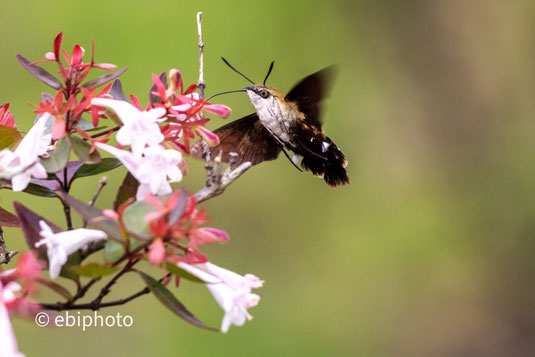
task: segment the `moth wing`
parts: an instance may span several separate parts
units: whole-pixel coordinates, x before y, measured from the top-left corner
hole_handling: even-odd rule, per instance
[[[282,148],[280,144],[273,137],[262,124],[257,114],[254,113],[218,128],[214,132],[219,138],[220,144],[211,148],[211,152],[212,158],[222,152],[222,162],[228,162],[230,158],[229,154],[232,152],[238,153],[238,164],[245,162],[249,162],[253,165],[266,161],[273,160],[277,158]],[[193,156],[200,158],[202,155],[202,142],[198,142],[193,146],[191,151]]]
[[[296,102],[300,111],[305,114],[307,123],[321,131],[322,122],[320,116],[320,103],[328,94],[335,70],[335,66],[331,66],[325,68],[306,77],[293,87],[285,97],[286,101]]]

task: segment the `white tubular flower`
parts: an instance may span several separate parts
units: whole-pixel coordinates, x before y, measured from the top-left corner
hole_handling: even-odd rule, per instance
[[[125,101],[102,98],[96,98],[91,101],[92,105],[106,107],[113,110],[124,124],[119,130],[116,136],[117,142],[124,146],[131,145],[131,150],[136,156],[140,156],[146,145],[150,146],[158,144],[164,140],[164,136],[161,132],[158,123],[160,118],[165,115],[167,109],[161,108],[154,108],[148,111],[141,111],[131,104]]]
[[[0,356],[11,357],[24,357],[24,354],[19,352],[17,343],[11,324],[9,317],[9,313],[6,304],[15,299],[15,292],[20,289],[20,285],[14,282],[11,282],[4,286],[0,282]]]
[[[0,178],[11,179],[12,186],[12,190],[16,192],[24,190],[30,182],[32,177],[43,179],[47,177],[47,173],[45,169],[38,160],[39,156],[47,153],[47,149],[51,141],[51,134],[45,134],[46,128],[46,123],[50,117],[50,113],[46,113],[36,121],[34,125],[30,130],[23,138],[13,152],[7,149],[0,151]]]
[[[103,231],[90,229],[77,229],[58,233],[54,233],[50,227],[42,219],[39,223],[41,228],[40,235],[43,238],[35,244],[36,248],[46,244],[49,263],[49,273],[51,278],[54,279],[59,276],[62,266],[66,263],[68,256],[87,244],[96,240],[102,240],[107,238],[107,234]]]
[[[145,193],[149,192],[155,195],[164,195],[173,192],[169,182],[178,182],[182,180],[182,173],[177,165],[183,160],[181,153],[175,150],[167,149],[160,145],[156,145],[145,148],[142,152],[142,156],[137,156],[129,151],[121,150],[107,144],[97,143],[98,147],[108,152],[120,160],[140,184],[135,198],[139,201],[143,200]]]
[[[251,274],[247,274],[243,276],[215,265],[209,262],[200,264],[188,264],[181,261],[177,266],[207,283],[208,288],[218,303],[225,312],[221,327],[221,331],[226,333],[232,324],[242,326],[246,320],[251,320],[252,316],[248,313],[247,309],[256,306],[261,298],[257,295],[251,293],[251,289],[262,287],[263,281]]]
[[[167,194],[172,192],[169,182],[178,182],[182,180],[182,173],[178,167],[178,165],[182,160],[182,156],[180,152],[170,149],[166,150],[162,145],[156,145],[146,148],[143,153],[145,161],[140,166],[137,172],[140,182],[149,186],[151,193],[158,194]],[[169,177],[169,181],[167,181],[167,177]]]

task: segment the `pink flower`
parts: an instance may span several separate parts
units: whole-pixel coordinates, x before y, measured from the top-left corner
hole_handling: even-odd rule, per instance
[[[219,145],[219,139],[217,135],[204,127],[205,126],[198,126],[193,130],[206,141],[209,146],[213,147]]]
[[[227,233],[221,230],[215,228],[205,227],[197,228],[192,230],[189,235],[190,243],[189,247],[195,247],[206,244],[213,243],[213,242],[224,243],[228,241],[229,237]]]
[[[148,255],[149,262],[152,264],[158,264],[162,262],[164,260],[165,256],[165,247],[163,242],[162,239],[156,238],[158,239],[155,239],[150,248]]]
[[[221,327],[221,331],[226,333],[232,324],[242,326],[246,320],[251,320],[252,316],[248,313],[247,309],[256,306],[261,298],[257,295],[251,293],[252,288],[257,288],[262,287],[263,281],[251,274],[247,274],[243,276],[215,265],[209,262],[198,264],[188,264],[184,262],[179,262],[178,267],[184,270],[207,283],[208,288],[218,303],[225,312]]]
[[[23,253],[22,253],[17,262],[16,268],[0,273],[0,281],[5,285],[13,281],[18,280],[22,285],[26,291],[33,291],[35,281],[39,278],[41,270],[44,268],[43,263],[38,260],[34,251],[28,251]]]
[[[7,305],[16,300],[15,293],[21,288],[15,281],[4,286],[0,281],[0,355],[4,357],[24,357],[24,355],[18,351],[17,343],[11,324],[9,317],[8,309]]]
[[[228,107],[224,105],[216,104],[208,104],[203,106],[203,111],[208,112],[214,114],[223,118],[227,118],[229,117],[231,113],[231,109]]]
[[[176,111],[184,114],[194,108],[195,114],[200,111],[208,112],[214,114],[223,118],[227,118],[231,113],[231,109],[225,105],[217,104],[211,104],[203,100],[201,100],[198,93],[187,94],[181,95],[176,98],[176,104],[170,108]]]
[[[169,198],[165,199],[163,203],[155,196],[149,193],[145,193],[145,201],[157,209],[157,211],[149,213],[144,216],[144,220],[148,222],[161,218],[169,214],[176,206],[180,197],[181,191],[175,191]]]

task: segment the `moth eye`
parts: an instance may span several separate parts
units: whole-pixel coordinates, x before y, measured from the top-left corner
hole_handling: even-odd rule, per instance
[[[269,97],[270,94],[269,91],[265,90],[261,90],[263,91],[260,91],[259,95],[263,98],[265,99]]]

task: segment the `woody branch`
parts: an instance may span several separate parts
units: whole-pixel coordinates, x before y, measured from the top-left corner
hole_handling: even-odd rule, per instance
[[[237,167],[238,153],[230,153],[229,165],[223,173],[222,168],[221,153],[213,160],[207,143],[204,140],[202,144],[203,154],[203,158],[206,162],[205,167],[207,175],[205,186],[195,194],[196,201],[200,203],[223,193],[227,186],[229,185],[251,167],[251,162],[246,162]],[[202,33],[202,12],[197,12],[198,43],[199,49],[199,71],[198,90],[200,99],[204,99],[205,83],[204,78],[203,63],[204,45]]]
[[[4,238],[3,237],[3,231],[1,226],[0,229],[0,264],[6,264],[10,262],[10,261],[14,256],[18,254],[18,251],[13,251],[9,252],[7,249]]]

